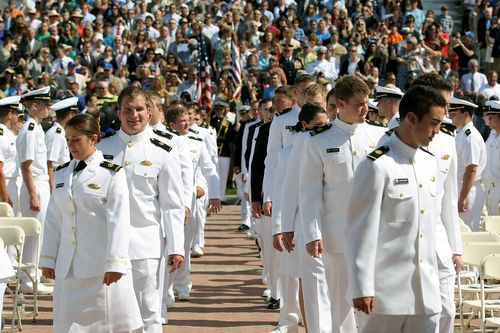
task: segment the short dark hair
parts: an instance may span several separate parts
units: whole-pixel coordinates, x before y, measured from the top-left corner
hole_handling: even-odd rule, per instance
[[[343,77],[338,80],[335,86],[335,96],[337,99],[341,99],[347,102],[350,98],[359,93],[369,95],[370,91],[368,86],[362,79],[357,76],[353,75],[348,75]]]
[[[308,74],[300,74],[302,75],[297,75],[294,81],[294,86],[298,86],[299,85],[302,83],[309,82],[315,83],[316,81],[316,79],[312,76]]]
[[[447,106],[447,102],[441,93],[433,87],[421,85],[412,85],[412,87],[406,92],[401,101],[399,107],[399,111],[401,120],[405,119],[406,115],[410,112],[414,113],[420,121],[426,114],[430,113],[431,108],[437,106],[445,108]]]
[[[144,89],[132,85],[123,89],[120,93],[117,100],[117,105],[120,110],[124,98],[133,98],[141,96],[145,99],[145,103],[148,103],[148,97]]]
[[[453,87],[450,82],[439,75],[434,73],[428,73],[417,76],[412,82],[411,86],[419,85],[431,87],[438,90],[451,92],[453,91]]]
[[[100,127],[95,116],[85,113],[80,113],[71,118],[66,124],[66,128],[70,127],[90,138],[95,134],[97,137],[97,142],[99,142],[101,138],[100,131]]]
[[[188,113],[187,112],[186,103],[182,101],[174,101],[168,108],[165,113],[165,119],[168,126],[171,122],[175,122],[180,115]]]
[[[292,87],[294,86],[286,85],[282,85],[275,90],[275,95],[279,93],[286,95],[287,97],[291,99],[296,97],[294,88]]]
[[[302,106],[302,107],[298,117],[299,122],[303,121],[308,122],[312,121],[316,116],[318,114],[326,114],[326,111],[321,107],[315,104],[307,103]]]

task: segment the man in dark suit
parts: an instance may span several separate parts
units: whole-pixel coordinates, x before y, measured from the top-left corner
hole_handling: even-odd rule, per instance
[[[42,42],[39,41],[35,39],[36,34],[35,30],[31,27],[29,27],[27,32],[24,35],[19,47],[20,49],[20,54],[25,56],[28,55],[32,57],[30,58],[37,58],[39,52],[42,47]]]
[[[92,54],[91,49],[92,45],[90,41],[86,41],[83,45],[81,53],[82,59],[82,66],[86,67],[92,70],[93,71],[95,71],[96,67],[96,60]]]
[[[295,65],[296,58],[293,55],[293,46],[290,44],[285,44],[284,46],[284,50],[283,55],[280,60],[280,66],[283,70],[287,79],[288,84],[291,85],[294,83],[297,72]]]

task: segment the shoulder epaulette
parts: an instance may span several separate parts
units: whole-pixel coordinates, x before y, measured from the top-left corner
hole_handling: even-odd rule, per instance
[[[4,132],[2,127],[1,129],[0,127],[0,135],[3,135],[3,131]]]
[[[167,126],[166,130],[173,134],[178,135],[176,136],[181,136],[181,133],[178,132],[168,127]]]
[[[191,132],[195,134],[199,134],[199,131],[195,130],[191,128],[189,128],[189,132]]]
[[[62,164],[55,168],[55,172],[56,171],[60,170],[66,167],[71,163],[69,162],[65,162],[67,163]]]
[[[278,117],[283,115],[291,111],[293,109],[289,108],[284,110],[283,110],[279,113],[274,116],[277,116]]]
[[[153,132],[158,135],[162,137],[164,137],[170,140],[173,138],[173,135],[169,133],[159,130],[155,129],[153,129]]]
[[[153,144],[167,151],[168,152],[170,152],[172,148],[163,142],[158,140],[154,138],[152,138],[150,139]]]
[[[379,157],[385,154],[390,150],[388,146],[383,146],[378,148],[366,156],[370,159],[373,160],[375,160],[379,158]]]
[[[106,132],[105,132],[101,134],[101,138],[108,138],[116,134],[116,131],[112,130],[114,131]]]
[[[28,127],[28,130],[31,131],[35,128],[35,124],[31,122],[30,123]]]
[[[189,139],[200,141],[203,141],[203,139],[198,137],[192,136],[188,136]]]
[[[465,133],[468,137],[471,133],[471,130],[469,129],[468,128],[465,132]]]
[[[61,132],[62,134],[62,128],[58,127],[56,130],[56,133],[60,134]]]
[[[366,121],[367,124],[379,127],[383,127],[385,128],[388,126],[382,123],[377,121],[367,120]]]
[[[440,130],[442,132],[449,135],[454,137],[455,136],[454,132],[456,128],[456,126],[452,124],[448,123],[441,123]]]
[[[309,131],[310,135],[313,136],[317,135],[331,128],[333,126],[330,124],[325,124],[327,125],[319,126],[318,126],[314,128]]]
[[[292,125],[289,125],[285,127],[285,129],[292,132],[296,131],[296,126]]]
[[[395,129],[396,128],[393,128],[385,132],[386,135],[391,136],[393,133]]]
[[[104,161],[100,163],[100,166],[107,169],[118,172],[122,167],[120,165],[105,161]]]
[[[420,147],[421,150],[433,156],[435,155],[426,149],[422,147]]]

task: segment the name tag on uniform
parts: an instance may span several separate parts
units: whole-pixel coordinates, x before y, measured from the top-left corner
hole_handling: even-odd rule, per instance
[[[394,179],[393,184],[396,185],[404,185],[409,184],[409,180],[406,178],[401,178],[397,179]]]
[[[329,148],[325,151],[328,153],[336,153],[340,152],[340,148]]]
[[[104,159],[112,160],[114,156],[112,155],[103,155]]]
[[[92,184],[88,184],[88,187],[92,189],[97,190],[101,188],[101,186],[95,183],[90,183]]]
[[[147,166],[151,166],[152,164],[152,162],[148,160],[145,160],[139,163],[142,165]]]
[[[64,186],[64,183],[60,183],[56,184],[55,188],[60,188]]]

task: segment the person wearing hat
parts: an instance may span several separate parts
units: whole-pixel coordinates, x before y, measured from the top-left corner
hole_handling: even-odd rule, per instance
[[[459,192],[458,205],[458,209],[460,217],[473,231],[479,231],[480,225],[480,218],[484,203],[484,198],[485,194],[481,183],[487,159],[486,152],[486,146],[481,135],[472,122],[473,115],[477,105],[471,102],[467,97],[459,98],[453,97],[450,103],[449,114],[453,124],[457,126],[458,132],[456,137],[457,159],[457,172]]]
[[[451,69],[451,66],[449,58],[445,57],[442,57],[440,61],[440,69],[439,74],[445,79],[447,79],[453,76],[457,76],[458,74]]]
[[[18,215],[19,207],[19,188],[17,182],[19,170],[17,158],[16,141],[16,135],[23,123],[22,118],[23,113],[21,113],[19,108],[20,96],[13,96],[0,99],[0,198],[2,202],[9,203],[13,208],[16,217]]]
[[[488,120],[489,127],[491,128],[491,132],[486,142],[487,161],[483,183],[485,187],[486,197],[486,206],[489,216],[500,215],[499,207],[500,203],[500,101],[488,101],[483,110]]]
[[[399,122],[398,109],[399,111],[399,104],[404,94],[402,93],[400,89],[395,86],[391,85],[384,86],[376,86],[376,94],[375,101],[377,102],[378,110],[379,117],[382,118],[382,123],[390,129],[398,126]]]
[[[47,164],[49,176],[49,180],[51,191],[54,189],[54,169],[60,165],[70,161],[70,157],[65,135],[65,129],[66,124],[78,111],[78,97],[69,97],[52,105],[51,109],[56,112],[56,120],[51,128],[45,133],[45,142],[47,149]]]
[[[326,54],[328,50],[326,46],[318,46],[317,49],[317,59],[308,65],[307,64],[306,70],[307,74],[311,75],[320,76],[324,78],[332,83],[337,79],[338,75],[336,58],[330,59],[333,61],[328,61],[326,58]]]
[[[41,231],[43,235],[45,216],[50,196],[50,191],[49,178],[47,166],[47,151],[44,138],[44,132],[41,125],[42,120],[48,117],[50,109],[50,87],[45,87],[31,91],[21,96],[23,104],[28,113],[28,119],[21,128],[16,139],[16,143],[18,154],[18,162],[22,171],[23,182],[20,193],[20,210],[23,217],[35,217],[41,224]],[[35,244],[34,239],[27,238],[24,245],[23,258],[23,263],[31,263],[39,259],[34,257],[37,252],[35,248]],[[26,292],[33,292],[33,286],[31,281],[25,274],[29,274],[37,281],[37,273],[31,270],[22,275],[21,291]],[[48,294],[52,293],[52,288],[47,287],[38,282],[38,294]]]

